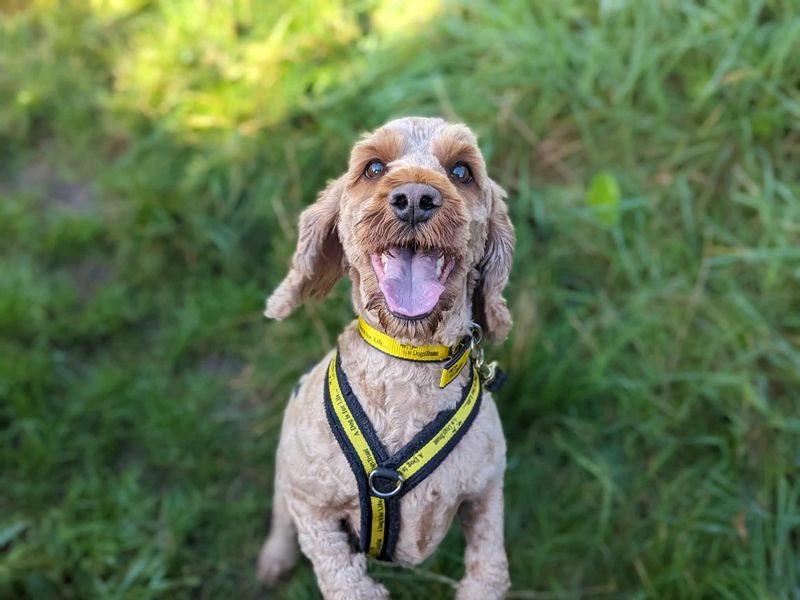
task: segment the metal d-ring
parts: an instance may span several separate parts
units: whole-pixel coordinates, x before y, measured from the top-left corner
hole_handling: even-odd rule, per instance
[[[393,469],[382,467],[378,467],[369,474],[368,482],[371,492],[376,496],[382,498],[389,498],[394,496],[399,493],[403,485],[404,479],[402,475]],[[374,484],[374,477],[377,477],[394,480],[396,483],[396,487],[388,492],[382,492],[377,489]]]

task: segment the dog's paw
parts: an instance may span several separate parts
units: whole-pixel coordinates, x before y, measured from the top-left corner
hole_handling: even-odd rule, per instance
[[[510,586],[507,578],[490,582],[478,580],[471,578],[464,578],[458,585],[455,596],[456,600],[498,600],[504,597],[506,592]]]
[[[279,545],[267,539],[260,551],[257,562],[257,577],[263,584],[269,587],[274,586],[281,577],[293,568],[297,559],[297,552],[294,548],[278,547]]]
[[[357,583],[348,587],[348,589],[338,590],[333,596],[334,600],[390,600],[390,595],[387,589],[382,585],[368,578],[365,578]]]

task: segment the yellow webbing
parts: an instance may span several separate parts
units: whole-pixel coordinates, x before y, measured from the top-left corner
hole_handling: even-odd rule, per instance
[[[382,551],[385,537],[386,521],[386,504],[385,499],[371,495],[370,498],[372,510],[372,517],[370,543],[368,555],[378,559]]]
[[[444,388],[458,376],[466,365],[470,358],[470,353],[467,347],[462,349],[460,357],[450,366],[445,366],[441,374],[439,386],[440,388]]]
[[[328,369],[328,382],[331,400],[334,411],[358,456],[366,472],[370,474],[377,466],[377,462],[355,419],[349,410],[339,384],[335,366],[336,362],[335,352]]]
[[[359,331],[363,339],[369,344],[385,353],[396,357],[414,361],[431,362],[442,361],[451,357],[453,353],[450,347],[443,345],[427,345],[417,346],[402,344],[386,334],[369,325],[363,318],[359,316],[358,321]]]
[[[336,354],[335,352],[328,369],[328,386],[332,405],[336,416],[355,451],[366,473],[371,473],[377,466],[376,460],[357,422],[348,407],[338,381],[336,370]],[[383,547],[385,524],[385,504],[384,499],[372,496],[371,501],[373,515],[370,540],[369,556],[378,557]]]
[[[449,420],[436,435],[415,454],[400,466],[397,470],[402,476],[405,481],[432,459],[462,427],[474,407],[480,392],[480,379],[476,370],[473,377],[472,385],[465,400]]]
[[[453,364],[443,368],[440,378],[439,387],[444,388],[459,375],[469,360],[470,354],[466,346],[453,348],[443,345],[427,345],[417,346],[402,344],[386,334],[369,325],[360,315],[358,321],[359,333],[368,344],[381,351],[392,356],[408,360],[422,362],[439,362],[454,358],[460,352],[457,359]]]

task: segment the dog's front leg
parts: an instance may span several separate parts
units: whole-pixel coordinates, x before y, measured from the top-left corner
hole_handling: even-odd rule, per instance
[[[311,516],[306,519],[300,519],[297,523],[300,545],[303,552],[312,563],[320,589],[326,600],[387,600],[390,596],[385,587],[377,583],[367,575],[367,559],[365,555],[353,553],[346,533],[342,527],[340,518],[324,520]]]
[[[507,556],[504,547],[503,518],[503,483],[501,479],[492,483],[484,494],[467,501],[460,507],[459,513],[467,543],[465,558],[465,574],[458,587],[456,595],[457,600],[489,600],[502,598],[510,585]]]

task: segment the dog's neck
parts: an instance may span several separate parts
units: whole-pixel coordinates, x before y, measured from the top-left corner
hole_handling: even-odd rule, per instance
[[[452,408],[458,402],[469,375],[469,369],[465,368],[452,382],[443,389],[439,386],[443,362],[416,362],[390,356],[368,344],[359,333],[355,320],[339,337],[339,350],[343,368],[353,390],[384,443],[390,451],[396,451],[442,410]]]

